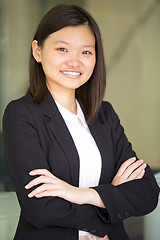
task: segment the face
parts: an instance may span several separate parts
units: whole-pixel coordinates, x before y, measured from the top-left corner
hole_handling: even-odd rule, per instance
[[[96,58],[95,53],[95,38],[92,32],[88,26],[84,25],[69,27],[65,27],[54,33],[49,35],[47,39],[45,40],[42,48],[38,47],[37,41],[33,41],[32,45],[33,49],[33,54],[35,58],[39,58],[39,62],[41,62],[46,78],[46,82],[48,87],[53,90],[60,91],[74,91],[88,81],[93,72],[95,65]]]

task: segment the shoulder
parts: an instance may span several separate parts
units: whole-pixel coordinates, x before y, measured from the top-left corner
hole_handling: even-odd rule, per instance
[[[18,99],[14,100],[13,100],[7,105],[4,113],[13,112],[14,112],[14,114],[22,112],[20,113],[24,114],[23,113],[35,111],[38,106],[38,104],[34,103],[32,96],[29,94],[26,95]]]
[[[30,118],[36,110],[37,107],[35,106],[38,104],[35,104],[31,95],[29,94],[26,95],[18,99],[14,100],[13,100],[6,106],[3,117],[3,121],[11,119],[16,121],[17,120],[20,118],[25,117]]]
[[[107,112],[111,112],[113,109],[113,107],[111,103],[107,101],[102,101],[101,107],[102,111]]]
[[[24,110],[27,108],[25,107],[30,107],[35,105],[35,102],[34,104],[33,99],[31,95],[29,94],[26,95],[18,99],[14,100],[11,101],[7,106],[5,110],[5,112],[8,111],[16,111],[20,110],[18,111]]]
[[[111,103],[107,101],[103,101],[100,108],[99,115],[104,119],[102,120],[109,122],[107,123],[112,124],[113,122],[118,120],[119,122],[119,118],[117,114],[114,109],[114,108]]]

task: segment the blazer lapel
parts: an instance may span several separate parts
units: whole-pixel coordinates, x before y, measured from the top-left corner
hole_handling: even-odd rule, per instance
[[[79,158],[75,145],[68,129],[66,125],[59,112],[57,112],[57,113],[51,121],[49,122],[49,126],[52,132],[57,140],[64,151],[68,159],[70,167],[71,173],[72,182],[74,186],[78,186],[79,184]]]
[[[105,122],[99,117],[101,116],[97,116],[96,120],[89,126],[91,132],[93,136],[101,154],[102,160],[102,168],[101,175],[99,183],[102,184],[110,182],[112,178],[113,166],[114,168],[113,161],[113,150],[112,141],[109,129],[105,120]]]
[[[68,160],[70,166],[72,183],[75,186],[79,186],[79,156],[72,138],[68,129],[54,101],[54,100],[49,91],[47,91],[47,95],[41,106],[43,109],[44,115],[48,116],[49,118],[48,125],[51,131],[52,132],[59,143],[59,144],[65,153],[66,156]]]

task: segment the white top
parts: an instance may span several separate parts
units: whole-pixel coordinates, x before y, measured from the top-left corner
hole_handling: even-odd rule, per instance
[[[83,113],[78,101],[76,101],[77,103],[77,115],[75,115],[58,103],[56,101],[56,104],[67,126],[72,137],[79,155],[80,164],[79,183],[79,187],[83,188],[87,188],[97,186],[99,182],[101,171],[102,164],[101,157],[99,150],[92,135],[91,134],[87,124]],[[79,236],[86,235],[88,235],[88,233],[83,231],[79,231]]]

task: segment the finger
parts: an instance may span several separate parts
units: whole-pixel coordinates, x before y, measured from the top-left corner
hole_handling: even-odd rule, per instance
[[[107,234],[106,236],[101,239],[104,240],[110,240],[110,239]]]
[[[138,175],[137,175],[135,179],[140,179],[144,176],[146,167],[147,167],[147,164],[144,164],[144,166],[142,170],[143,171],[140,171]]]
[[[52,196],[53,197],[58,197],[59,195],[58,191],[59,192],[58,190],[47,190],[36,194],[35,197],[37,198],[48,197]]]
[[[128,179],[131,180],[137,179],[138,175],[140,177],[138,178],[142,178],[140,176],[142,175],[143,176],[145,171],[144,171],[147,165],[145,163],[140,166],[133,172],[132,173],[129,177]],[[140,173],[144,172],[143,173],[143,174]]]
[[[142,179],[145,173],[145,169],[143,170],[142,170],[140,174],[135,178],[137,179]]]
[[[143,160],[137,160],[137,161],[131,164],[129,165],[131,166],[127,166],[129,167],[125,170],[124,174],[123,174],[125,178],[128,178],[132,173],[134,171],[140,166],[143,164]]]
[[[40,186],[35,189],[30,193],[28,195],[29,198],[31,198],[37,195],[38,194],[42,193],[42,192],[46,191],[50,192],[50,195],[52,191],[56,189],[56,187],[52,184],[44,184]]]
[[[45,176],[41,175],[43,176],[40,176],[34,179],[28,183],[25,187],[27,189],[29,189],[33,187],[34,186],[39,185],[37,184],[48,183],[53,183],[54,182],[53,178],[52,178]]]
[[[35,197],[38,198],[46,197],[51,196],[50,193],[51,195],[50,191],[43,191],[43,192],[36,194]]]
[[[33,176],[38,175],[43,175],[51,177],[52,175],[54,178],[54,175],[46,169],[35,169],[31,171],[30,170],[29,175]]]
[[[133,163],[135,162],[136,158],[137,157],[133,157],[129,159],[124,162],[120,167],[116,175],[118,177],[122,175],[123,175],[123,174],[128,167]]]

